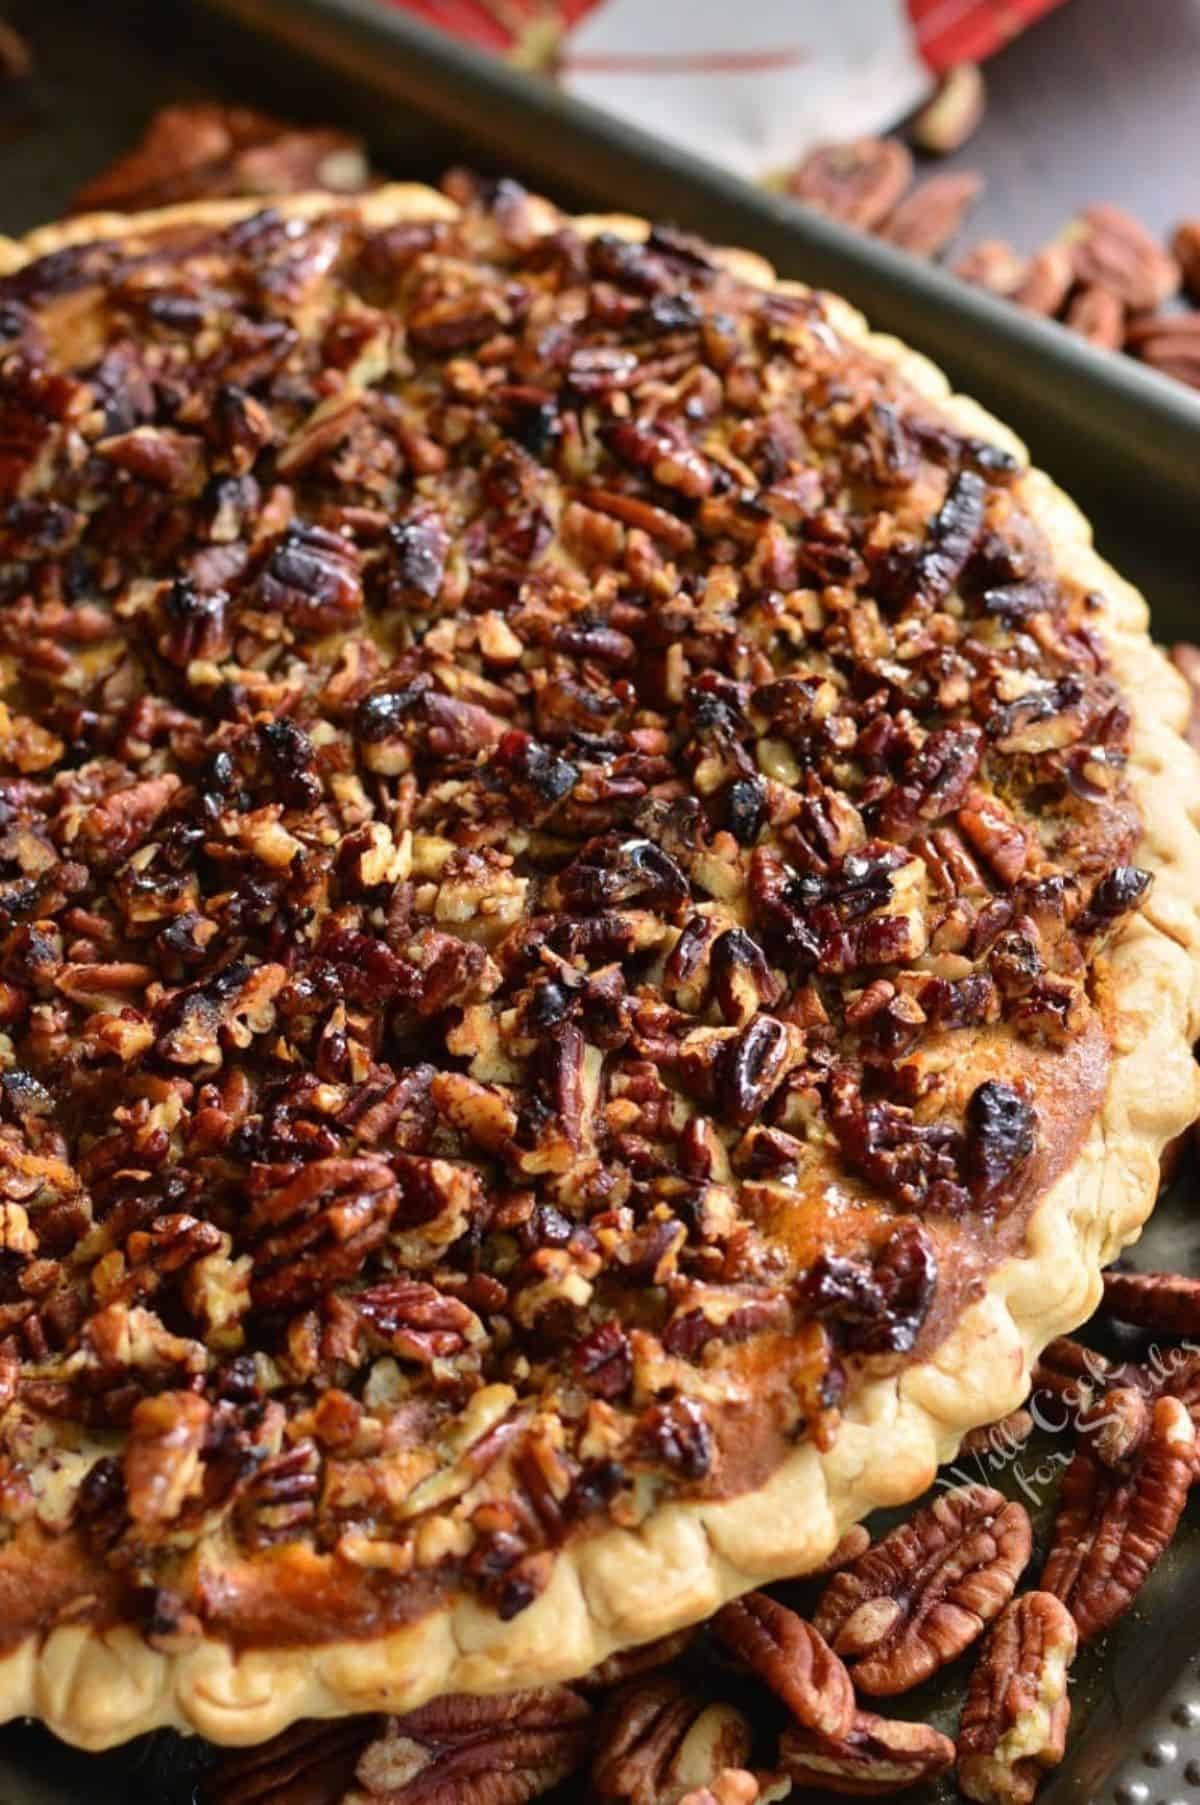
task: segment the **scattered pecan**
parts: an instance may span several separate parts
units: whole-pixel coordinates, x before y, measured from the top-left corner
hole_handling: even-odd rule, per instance
[[[1148,365],[1193,387],[1200,387],[1200,313],[1149,314],[1130,320],[1126,334],[1126,347]]]
[[[301,1721],[272,1740],[249,1749],[225,1750],[201,1779],[197,1795],[201,1805],[340,1805],[352,1781],[360,1754],[376,1732],[380,1720],[370,1717],[357,1717],[335,1721]]]
[[[813,1626],[763,1592],[752,1592],[724,1607],[713,1620],[713,1632],[721,1642],[750,1667],[780,1697],[800,1724],[822,1735],[837,1739],[848,1733],[854,1714],[854,1690],[847,1670]]]
[[[359,1784],[346,1792],[341,1805],[368,1805],[383,1796],[393,1805],[522,1805],[548,1791],[584,1764],[591,1734],[590,1710],[585,1700],[564,1686],[485,1697],[455,1695],[437,1699],[404,1716],[389,1719],[359,1757],[355,1772]]]
[[[1124,340],[1126,325],[1126,308],[1122,298],[1100,284],[1092,284],[1081,288],[1071,301],[1065,315],[1065,324],[1100,349],[1119,350]]]
[[[1113,1384],[1081,1412],[1077,1420],[1077,1430],[1104,1465],[1115,1471],[1126,1469],[1143,1444],[1150,1427],[1150,1404],[1146,1390],[1138,1386]]]
[[[693,1644],[698,1633],[696,1629],[686,1629],[612,1654],[576,1682],[576,1688],[589,1694],[608,1692],[646,1674],[671,1664]]]
[[[1110,204],[1096,204],[1085,209],[1068,236],[1076,280],[1086,285],[1097,285],[1110,291],[1133,312],[1147,312],[1160,306],[1178,291],[1181,271],[1174,260],[1139,222],[1123,210]]]
[[[1078,1642],[1075,1622],[1060,1601],[1048,1591],[1032,1591],[1011,1602],[989,1630],[973,1672],[959,1730],[957,1775],[961,1792],[981,1805],[1030,1805],[1045,1772],[1062,1760],[1070,1714],[1066,1683]]]
[[[844,1533],[827,1558],[812,1570],[813,1576],[835,1572],[857,1560],[871,1545],[870,1533],[863,1524],[854,1524]]]
[[[1200,220],[1190,219],[1182,222],[1176,228],[1171,240],[1170,249],[1180,269],[1184,286],[1192,300],[1200,300]]]
[[[960,63],[946,73],[933,96],[915,115],[909,127],[910,136],[919,149],[934,155],[948,155],[960,149],[976,131],[982,122],[986,105],[986,89],[982,72],[976,63]]]
[[[896,206],[882,226],[881,237],[914,255],[931,257],[939,255],[960,229],[967,215],[982,191],[983,179],[973,172],[955,171],[930,177],[921,183]]]
[[[908,1690],[962,1652],[1007,1603],[1031,1553],[1031,1525],[1022,1505],[1005,1501],[1000,1493],[978,1484],[948,1490],[829,1581],[814,1613],[814,1623],[836,1652],[847,1658],[855,1686],[874,1695],[891,1695]]]
[[[779,1743],[779,1766],[800,1788],[861,1796],[878,1796],[902,1791],[921,1782],[934,1780],[954,1763],[956,1749],[950,1739],[928,1725],[882,1718],[859,1710],[847,1735],[838,1741],[824,1738],[795,1724],[784,1731]]]
[[[675,1680],[665,1677],[638,1683],[613,1697],[597,1725],[597,1746],[591,1770],[592,1784],[602,1797],[628,1801],[628,1805],[675,1805],[690,1789],[711,1784],[724,1769],[742,1769],[750,1750],[750,1731],[745,1719],[731,1706],[696,1697]]]
[[[1200,1333],[1200,1280],[1179,1273],[1134,1271],[1115,1269],[1103,1273],[1105,1312],[1121,1320],[1171,1336],[1185,1337]]]
[[[1033,1415],[1022,1407],[992,1424],[982,1425],[970,1431],[961,1442],[959,1451],[960,1457],[984,1456],[990,1453],[1005,1454],[1012,1452],[1027,1440],[1035,1427]]]
[[[1057,315],[1066,301],[1075,279],[1075,266],[1071,251],[1066,244],[1055,241],[1045,246],[1031,259],[1023,276],[1011,292],[1013,300],[1030,311],[1048,317]]]
[[[786,179],[787,191],[796,198],[835,219],[869,232],[877,229],[892,212],[912,180],[912,158],[906,147],[895,139],[864,138],[845,144],[817,147]]]
[[[967,282],[1001,296],[1014,296],[1025,277],[1029,261],[1020,255],[1008,241],[989,239],[978,242],[962,255],[954,265],[954,273]]]
[[[1062,1480],[1051,1545],[1041,1583],[1067,1606],[1085,1642],[1109,1627],[1133,1601],[1173,1536],[1193,1478],[1196,1436],[1188,1409],[1179,1398],[1167,1395],[1155,1401],[1146,1433],[1126,1472],[1111,1472],[1086,1446],[1077,1451]]]
[[[203,103],[165,107],[154,115],[138,145],[83,187],[74,197],[73,210],[144,210],[194,198],[296,192],[324,187],[353,193],[367,186],[371,178],[359,139],[332,129],[299,130],[252,109]]]

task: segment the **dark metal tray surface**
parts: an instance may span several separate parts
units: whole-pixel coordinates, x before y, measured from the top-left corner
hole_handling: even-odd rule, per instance
[[[1036,457],[1091,514],[1101,548],[1149,594],[1159,638],[1193,638],[1200,628],[1200,398],[1125,360],[1106,356],[879,244],[856,236],[456,45],[376,0],[114,0],[86,11],[76,0],[12,0],[0,9],[34,44],[38,76],[0,115],[0,231],[17,232],[60,213],[74,188],[131,142],[153,107],[174,99],[226,97],[362,131],[385,172],[431,179],[451,160],[514,171],[568,205],[603,206],[669,218],[718,240],[759,249],[784,273],[846,294],[880,327],[902,335],[1024,434]],[[1200,1792],[1200,1513],[1193,1511],[1132,1612],[1078,1660],[1072,1691],[1074,1719],[1067,1759],[1038,1795],[1042,1805],[1184,1805]],[[189,1805],[211,1750],[164,1732],[98,1756],[69,1749],[32,1724],[0,1730],[0,1805]],[[1069,1430],[1050,1414],[1020,1455],[963,1464],[962,1477],[985,1479],[1028,1503],[1044,1546],[1054,1482],[1070,1450]],[[1200,1271],[1200,1172],[1189,1164],[1162,1203],[1133,1257],[1140,1266]],[[970,1654],[897,1708],[953,1732],[972,1658]],[[951,1784],[902,1795],[917,1805],[948,1805],[957,1792]],[[1096,1345],[1127,1353],[1148,1348],[1117,1331]],[[883,1531],[903,1513],[883,1514],[871,1527]]]

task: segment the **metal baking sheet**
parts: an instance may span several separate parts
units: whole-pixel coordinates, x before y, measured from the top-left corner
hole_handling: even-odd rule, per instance
[[[563,201],[651,213],[764,252],[782,272],[847,294],[875,321],[926,351],[1026,436],[1036,457],[1092,514],[1102,548],[1148,592],[1159,638],[1200,637],[1200,399],[1126,360],[1103,356],[1056,329],[979,295],[875,242],[860,239],[475,55],[372,0],[118,0],[86,10],[75,0],[12,0],[0,9],[32,42],[39,73],[0,113],[0,230],[15,232],[62,212],[74,188],[133,140],[152,108],[175,99],[224,97],[362,131],[385,172],[432,179],[451,160],[513,170]],[[1038,1796],[1045,1805],[1180,1805],[1200,1792],[1200,1513],[1194,1506],[1135,1609],[1076,1663],[1073,1723],[1067,1759]],[[98,1756],[71,1750],[30,1724],[0,1729],[0,1805],[189,1805],[210,1750],[165,1732]],[[1046,1425],[1018,1455],[964,1471],[1025,1499],[1044,1541],[1054,1478],[1069,1450],[1069,1433],[1046,1412]],[[1187,1164],[1132,1257],[1143,1266],[1200,1271],[1200,1171]],[[952,1733],[971,1662],[970,1653],[924,1689],[896,1702],[895,1715],[927,1716]],[[958,1795],[951,1784],[901,1795],[917,1805],[946,1805]],[[1142,1342],[1108,1339],[1109,1350],[1131,1351]]]

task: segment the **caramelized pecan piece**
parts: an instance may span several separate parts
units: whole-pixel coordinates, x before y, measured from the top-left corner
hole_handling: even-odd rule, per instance
[[[1042,1575],[1042,1588],[1058,1597],[1071,1612],[1083,1641],[1089,1640],[1109,1627],[1134,1600],[1151,1571],[1173,1537],[1191,1485],[1195,1462],[1195,1430],[1187,1407],[1181,1399],[1167,1395],[1155,1401],[1146,1433],[1126,1472],[1111,1472],[1088,1448],[1079,1449],[1062,1479],[1051,1545]]]
[[[628,1805],[676,1805],[689,1790],[712,1784],[725,1769],[742,1770],[751,1747],[750,1728],[741,1714],[728,1704],[708,1702],[689,1693],[679,1682],[666,1676],[629,1687],[613,1699],[599,1721],[591,1778],[597,1792],[606,1798],[628,1801]]]
[[[972,1483],[946,1492],[831,1579],[814,1612],[814,1623],[836,1652],[846,1657],[856,1688],[886,1697],[910,1689],[962,1652],[1006,1604],[1030,1556],[1032,1533],[1027,1511],[990,1488]]]
[[[437,1699],[405,1716],[390,1718],[358,1759],[356,1774],[359,1785],[347,1791],[342,1805],[371,1805],[382,1796],[392,1805],[520,1805],[545,1793],[580,1767],[586,1757],[590,1733],[590,1708],[582,1698],[563,1686],[484,1697],[455,1695]]]
[[[859,1710],[845,1738],[827,1739],[798,1725],[788,1727],[779,1740],[779,1765],[801,1788],[857,1796],[882,1796],[937,1778],[951,1766],[955,1757],[954,1743],[929,1725],[886,1719]]]
[[[749,1666],[783,1700],[800,1724],[822,1735],[837,1739],[848,1732],[855,1712],[853,1687],[847,1670],[813,1626],[763,1592],[752,1592],[724,1607],[713,1620],[713,1631],[719,1640]]]
[[[1058,1599],[1046,1591],[1033,1591],[1011,1602],[992,1626],[981,1649],[962,1714],[958,1740],[958,1779],[961,1792],[981,1805],[1030,1805],[1045,1772],[1062,1760],[1070,1714],[1067,1683],[1078,1640],[1074,1620]]]

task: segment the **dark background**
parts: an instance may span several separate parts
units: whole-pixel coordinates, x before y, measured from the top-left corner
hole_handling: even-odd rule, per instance
[[[962,241],[989,235],[1009,237],[1027,252],[1055,233],[1079,206],[1093,200],[1117,200],[1159,230],[1200,209],[1200,0],[1069,0],[988,63],[989,109],[980,133],[949,165],[981,169],[988,186]],[[33,49],[37,69],[30,83],[0,87],[0,231],[18,232],[60,214],[78,184],[132,142],[155,107],[179,98],[234,98],[313,121],[338,115],[353,124],[353,102],[324,78],[299,75],[271,53],[247,44],[231,49],[224,32],[181,0],[0,0],[0,15],[19,28]],[[395,118],[383,161],[388,173],[427,175],[462,153],[462,146],[440,138],[415,118]]]

